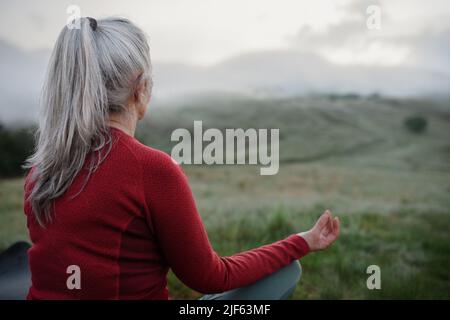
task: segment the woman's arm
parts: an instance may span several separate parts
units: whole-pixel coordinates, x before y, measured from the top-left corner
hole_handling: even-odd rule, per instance
[[[151,173],[144,176],[145,191],[147,204],[150,209],[149,214],[149,220],[163,255],[177,277],[191,288],[202,293],[211,293],[222,292],[250,284],[274,272],[307,254],[310,249],[304,238],[298,235],[293,235],[283,240],[251,250],[236,254],[229,257],[219,257],[211,246],[206,231],[196,207],[194,199],[186,177],[179,166],[172,161],[168,156],[164,155],[165,160],[157,164],[153,161],[148,167]]]

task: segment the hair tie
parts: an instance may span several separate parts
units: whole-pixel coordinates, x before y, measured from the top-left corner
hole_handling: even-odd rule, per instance
[[[88,21],[89,19],[90,26],[94,32],[95,30],[96,32],[97,27],[97,23],[96,19],[95,19],[91,17],[87,17]]]

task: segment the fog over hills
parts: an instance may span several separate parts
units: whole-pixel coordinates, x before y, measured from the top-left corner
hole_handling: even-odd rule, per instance
[[[26,120],[27,121],[35,119],[37,115],[39,93],[42,83],[49,54],[47,51],[25,52],[15,47],[4,42],[0,41],[0,121],[5,122]]]
[[[232,57],[217,64],[208,67],[154,62],[154,106],[163,103],[190,96],[208,92],[262,96],[284,96],[326,93],[355,93],[364,95],[374,93],[396,97],[426,97],[448,98],[450,85],[450,74],[414,68],[397,67],[337,66],[314,54],[291,50],[251,52]],[[37,117],[39,93],[50,51],[36,51],[26,52],[4,41],[0,41],[0,121],[5,123],[34,121]]]
[[[384,95],[398,97],[439,96],[448,94],[450,86],[450,76],[446,74],[424,70],[402,67],[336,66],[313,54],[287,50],[285,51],[266,51],[240,55],[224,61],[219,64],[209,67],[199,67],[165,64],[155,64],[155,93],[165,98],[182,94],[198,93],[202,91],[226,91],[236,93],[266,95],[294,95],[314,93],[355,93],[363,95],[377,93]]]

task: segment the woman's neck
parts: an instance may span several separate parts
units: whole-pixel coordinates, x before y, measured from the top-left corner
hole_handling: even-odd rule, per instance
[[[134,116],[129,114],[125,115],[126,114],[111,114],[109,117],[107,124],[109,126],[120,130],[124,132],[129,135],[134,137],[137,123],[137,117]]]

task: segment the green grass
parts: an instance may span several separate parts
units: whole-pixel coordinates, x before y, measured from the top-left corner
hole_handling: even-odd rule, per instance
[[[385,299],[450,298],[450,143],[447,136],[450,131],[450,109],[448,105],[423,101],[365,100],[361,99],[331,101],[321,97],[274,100],[199,101],[182,109],[151,110],[150,126],[142,126],[137,135],[148,144],[170,152],[171,144],[169,139],[171,130],[177,127],[192,128],[192,120],[204,120],[205,127],[232,128],[280,128],[280,146],[281,164],[279,174],[272,176],[259,176],[259,166],[185,166],[200,212],[205,223],[213,246],[220,255],[228,255],[275,241],[291,234],[306,230],[327,207],[342,219],[342,232],[339,241],[327,251],[310,254],[302,259],[303,277],[294,295],[294,299]],[[17,240],[27,239],[26,225],[22,209],[22,179],[0,180],[0,250]],[[404,119],[413,114],[420,114],[428,119],[427,131],[422,134],[412,134],[403,127]],[[170,294],[176,298],[195,298],[200,295],[185,286],[171,273],[169,279]],[[374,264],[381,267],[381,290],[368,290],[366,268]]]
[[[28,239],[25,216],[23,210],[23,179],[9,179],[7,180],[0,180],[0,249],[2,250],[14,242],[21,240],[26,240]]]
[[[314,253],[302,259],[303,276],[293,298],[300,299],[426,299],[432,298],[445,299],[450,298],[450,276],[448,271],[450,266],[450,237],[448,233],[450,222],[449,215],[433,214],[412,214],[403,212],[394,214],[381,218],[378,214],[365,213],[351,217],[341,214],[343,229],[339,241],[326,252]],[[219,253],[226,255],[276,240],[296,230],[293,223],[284,215],[280,216],[276,214],[273,219],[249,221],[245,219],[222,227],[209,228],[211,241]],[[366,286],[367,275],[366,268],[373,263],[381,267],[382,290],[368,290]],[[170,281],[172,293],[181,298],[194,298],[200,296],[186,288],[171,274]],[[302,221],[311,221],[318,216],[314,213],[305,213]],[[298,224],[306,226],[307,222]]]
[[[261,184],[250,182],[249,186],[242,186],[241,179],[245,179],[246,175],[253,176],[253,168],[249,167],[186,167],[187,172],[214,248],[222,255],[228,255],[274,241],[308,228],[325,208],[331,208],[342,220],[342,233],[338,242],[327,251],[311,254],[302,259],[303,276],[294,296],[295,299],[317,298],[324,299],[344,299],[387,298],[392,299],[429,298],[450,298],[450,217],[446,195],[450,186],[450,177],[431,176],[420,173],[396,176],[391,172],[390,189],[375,191],[364,184],[366,180],[374,181],[373,172],[363,173],[341,168],[319,170],[317,166],[288,165],[277,179],[278,183]],[[21,209],[22,199],[22,179],[0,181],[0,241],[2,248],[15,241],[27,238],[24,216]],[[366,286],[366,267],[373,264],[380,265],[382,276],[382,289],[370,291]],[[185,286],[170,273],[169,281],[171,295],[176,298],[195,298],[200,295]],[[290,186],[293,182],[288,177],[304,176],[298,194],[290,188],[280,190],[279,185]],[[350,207],[355,195],[353,210],[334,209],[332,202],[339,203],[338,207]],[[316,199],[316,194],[324,193],[323,201]],[[441,186],[440,193],[432,188],[433,184]],[[355,189],[346,189],[341,187],[351,183]],[[379,181],[383,181],[388,175],[379,174]],[[326,177],[341,183],[329,184]],[[431,188],[432,192],[421,195],[426,188]],[[390,194],[398,188],[400,195]],[[426,203],[423,196],[431,197]],[[400,188],[407,181],[407,187]],[[252,187],[253,183],[259,187]]]
[[[230,187],[224,195],[220,182],[221,175],[229,177],[234,169],[239,177],[245,176],[244,172],[252,169],[208,168],[190,168],[186,170],[193,186],[214,248],[222,255],[228,255],[277,240],[310,227],[325,208],[331,208],[342,220],[342,233],[338,242],[327,251],[310,254],[302,259],[303,275],[301,282],[294,295],[293,299],[389,299],[450,298],[450,224],[449,200],[448,193],[450,182],[449,176],[427,175],[421,173],[399,174],[378,172],[378,180],[374,180],[374,172],[354,172],[350,169],[324,167],[292,165],[286,168],[285,176],[280,173],[280,184],[290,184],[288,177],[303,176],[301,191],[294,198],[276,184],[264,185],[255,183],[258,187],[246,189],[245,196],[239,197],[240,189]],[[374,264],[381,267],[382,290],[368,290],[366,286],[366,268]],[[171,292],[178,298],[195,298],[199,295],[184,287],[174,276],[170,275]],[[220,180],[215,184],[210,184],[207,192],[205,184],[209,179]],[[213,209],[216,203],[223,203],[226,209]],[[365,182],[370,181],[380,188],[376,191]],[[315,192],[324,194],[323,200],[316,200]],[[278,201],[273,201],[271,192],[278,193]],[[227,180],[229,184],[239,186],[239,181]],[[326,178],[341,182],[329,185]],[[354,187],[349,190],[341,187],[351,183]],[[388,186],[381,183],[390,177]],[[333,202],[338,203],[338,209],[334,210]],[[350,211],[342,209],[353,205]],[[425,189],[430,189],[434,192],[427,193]],[[233,199],[232,205],[227,199]],[[201,179],[197,180],[201,171]]]

